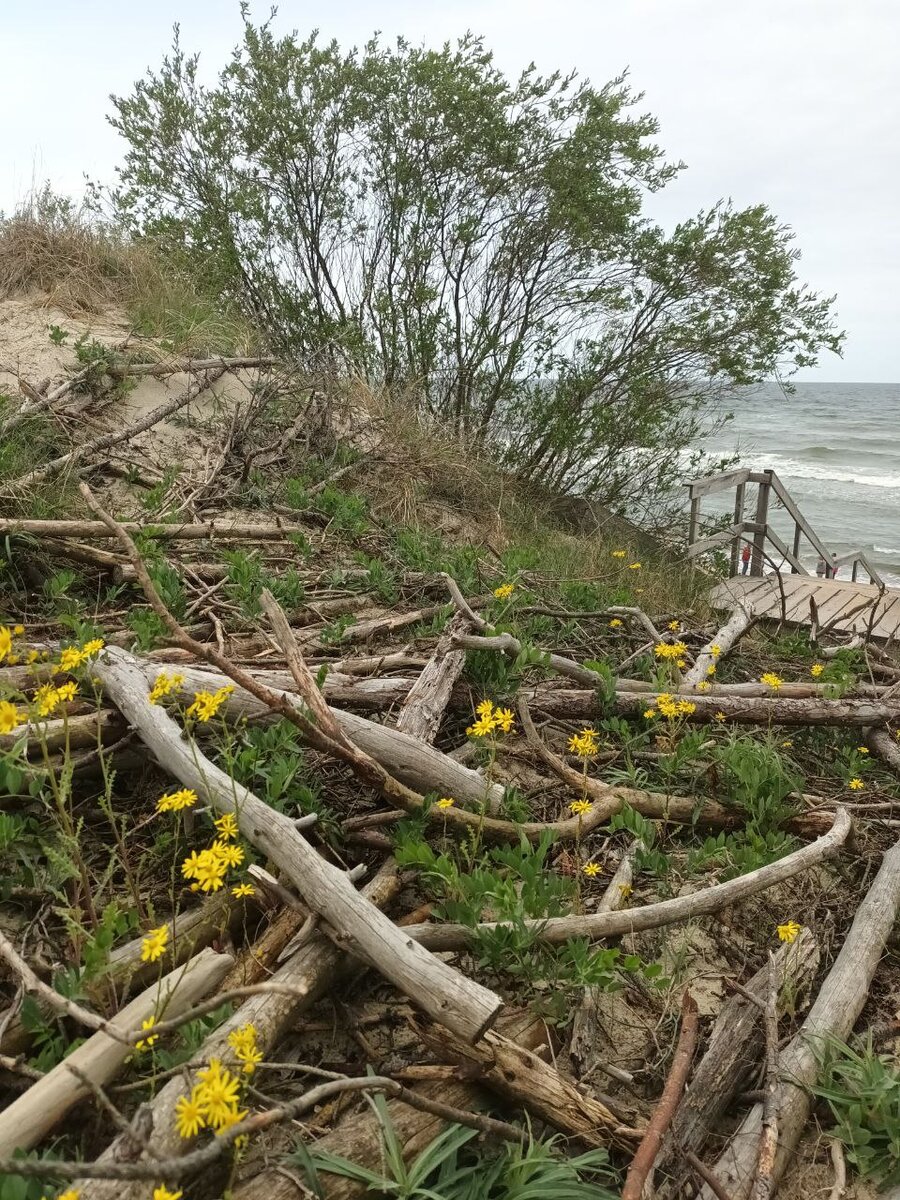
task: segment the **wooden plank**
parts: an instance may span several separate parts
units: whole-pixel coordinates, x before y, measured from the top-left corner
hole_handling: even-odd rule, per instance
[[[694,499],[714,492],[728,489],[749,481],[752,473],[749,469],[744,468],[692,480],[687,483],[690,498]]]

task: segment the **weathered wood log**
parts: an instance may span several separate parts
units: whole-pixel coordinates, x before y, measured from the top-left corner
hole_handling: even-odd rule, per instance
[[[9,1156],[16,1150],[27,1150],[40,1142],[78,1101],[90,1094],[90,1089],[68,1068],[75,1067],[96,1084],[102,1086],[114,1077],[131,1053],[128,1046],[102,1032],[97,1032],[0,1113],[0,1156]],[[229,956],[204,949],[187,967],[180,967],[152,985],[117,1015],[117,1022],[123,1030],[138,1027],[143,1020],[164,1009],[167,1020],[175,1017],[214,990],[227,972],[234,959]]]
[[[312,910],[322,916],[344,947],[377,968],[434,1019],[444,1023],[464,1040],[477,1041],[495,1020],[503,1005],[500,998],[419,946],[374,907],[361,898],[344,873],[324,860],[287,817],[282,817],[182,739],[180,728],[161,706],[149,704],[145,679],[131,656],[115,648],[107,648],[93,667],[103,686],[163,767],[208,801],[220,813],[233,813],[244,836],[273,860]]]
[[[809,1088],[815,1084],[818,1072],[817,1046],[826,1038],[847,1039],[862,1009],[876,970],[900,909],[900,842],[886,852],[882,864],[857,913],[839,953],[801,1029],[778,1057],[778,1086],[776,1100],[779,1117],[779,1143],[772,1177],[776,1186],[790,1161],[809,1115],[812,1103]],[[754,1179],[763,1115],[763,1105],[758,1103],[748,1112],[713,1170],[734,1200],[748,1200]],[[712,1200],[712,1194],[706,1186],[700,1194],[706,1200]]]
[[[304,1011],[312,1007],[325,995],[342,973],[353,969],[354,961],[344,954],[324,933],[317,931],[289,960],[270,977],[270,981],[296,989],[294,994],[267,992],[249,998],[220,1026],[205,1039],[197,1055],[197,1062],[207,1062],[212,1056],[233,1064],[234,1054],[228,1043],[228,1035],[247,1024],[255,1026],[257,1047],[267,1056]],[[180,1076],[166,1082],[150,1102],[153,1124],[148,1137],[153,1150],[163,1158],[180,1156],[192,1147],[178,1135],[175,1123],[175,1111],[178,1100],[191,1087]],[[151,1191],[146,1184],[84,1179],[79,1184],[82,1200],[146,1200]],[[388,863],[361,893],[369,903],[382,908],[399,890],[399,878],[394,863]],[[125,1138],[118,1136],[101,1155],[101,1161],[117,1158],[124,1147]]]
[[[171,374],[189,373],[220,368],[225,371],[248,368],[278,366],[278,360],[271,357],[248,356],[244,357],[196,359],[186,358],[171,358],[158,362],[123,362],[111,365],[106,372],[112,376],[120,378],[147,375],[160,376]]]
[[[406,696],[396,723],[397,730],[428,744],[433,743],[454,687],[465,666],[465,651],[453,648],[454,639],[468,626],[466,620],[457,614],[448,624],[428,662]]]
[[[756,618],[753,610],[739,604],[726,623],[702,649],[697,656],[694,663],[684,676],[684,685],[693,686],[708,678],[709,667],[716,667],[720,658],[725,656],[753,624]]]
[[[144,533],[160,540],[229,540],[284,541],[292,534],[304,534],[309,531],[303,526],[284,523],[256,524],[212,520],[204,523],[181,523],[123,522],[123,526],[129,533]],[[32,535],[38,537],[108,539],[116,537],[103,522],[94,520],[32,519],[2,517],[0,521],[0,535]]]
[[[525,926],[537,932],[542,940],[557,944],[571,937],[586,937],[593,940],[639,932],[710,914],[760,892],[825,861],[839,852],[851,830],[851,819],[846,809],[838,808],[830,833],[779,860],[725,882],[654,904],[619,912],[594,913],[525,921]],[[405,933],[418,939],[435,951],[461,950],[470,944],[473,932],[469,926],[448,924],[408,926]],[[504,922],[488,922],[478,927],[483,930],[495,929]]]
[[[683,1195],[691,1172],[681,1158],[686,1150],[700,1153],[706,1143],[716,1133],[716,1121],[727,1111],[761,1061],[765,1039],[760,1007],[741,994],[736,994],[726,1002],[716,1018],[706,1051],[693,1074],[688,1092],[682,1100],[656,1160],[656,1193],[660,1200],[670,1200]],[[794,1005],[806,992],[818,969],[820,954],[819,944],[809,929],[803,929],[794,943],[782,946],[775,955],[781,1012]],[[768,983],[767,963],[743,987],[764,1004]]]
[[[460,1062],[487,1086],[569,1136],[578,1137],[593,1145],[615,1144],[632,1151],[643,1131],[624,1124],[606,1106],[591,1096],[534,1053],[494,1030],[490,1030],[476,1046],[465,1043],[440,1026],[419,1022],[417,1029],[423,1041],[439,1059]]]

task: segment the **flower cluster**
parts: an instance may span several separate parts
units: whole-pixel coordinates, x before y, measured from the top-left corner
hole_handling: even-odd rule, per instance
[[[175,812],[191,807],[198,801],[197,793],[191,789],[185,788],[172,793],[167,793],[158,799],[156,808],[158,813]]]
[[[222,1133],[246,1117],[248,1110],[240,1110],[240,1081],[226,1069],[218,1058],[212,1058],[207,1068],[198,1072],[199,1081],[188,1095],[181,1096],[176,1104],[176,1129],[183,1139],[193,1138],[206,1127],[217,1133]]]
[[[225,884],[225,875],[230,868],[238,868],[245,858],[244,850],[239,846],[229,844],[226,840],[219,838],[209,847],[198,852],[194,850],[182,863],[182,875],[187,879],[192,881],[192,891],[213,892],[218,890]]]
[[[656,708],[662,716],[671,721],[681,716],[689,716],[696,712],[696,705],[689,701],[678,698],[668,693],[662,693],[657,697]],[[644,716],[649,718],[655,716],[657,712],[653,709],[645,711]]]
[[[71,701],[77,694],[77,685],[73,682],[68,682],[58,687],[48,683],[37,689],[34,700],[38,717],[48,717],[58,708],[61,703]]]
[[[654,653],[657,658],[661,660],[683,660],[687,652],[687,647],[685,643],[681,641],[671,643],[661,642],[655,645],[654,649]]]
[[[184,682],[184,676],[180,674],[169,675],[164,671],[158,674],[149,693],[149,703],[156,705],[164,698],[177,691]]]
[[[765,672],[760,677],[760,682],[768,686],[771,690],[776,691],[780,688],[783,682],[780,676],[773,672]]]
[[[136,1042],[135,1049],[140,1052],[150,1048],[158,1041],[158,1034],[151,1034],[151,1035]],[[154,1026],[156,1022],[156,1016],[152,1015],[141,1022],[141,1029],[145,1031],[151,1030]]]
[[[228,1044],[234,1051],[236,1057],[242,1065],[243,1072],[248,1075],[254,1072],[258,1063],[262,1061],[263,1056],[257,1045],[256,1039],[257,1035],[255,1028],[250,1022],[228,1034]]]
[[[779,940],[786,943],[794,943],[802,927],[796,922],[791,920],[784,924],[778,925],[776,930]]]
[[[5,734],[9,733],[18,726],[26,721],[26,714],[18,710],[15,705],[7,701],[0,701],[0,734]]]
[[[141,959],[145,962],[155,962],[162,956],[168,943],[169,935],[169,925],[162,925],[149,931],[142,941]]]
[[[611,555],[612,557],[618,559],[624,559],[626,556],[626,551],[622,549],[612,550]]]
[[[234,689],[233,685],[225,685],[214,693],[202,690],[195,693],[193,703],[186,709],[186,716],[194,718],[201,723],[205,723],[215,716],[229,695],[233,693]]]
[[[478,719],[466,729],[467,734],[474,737],[485,737],[499,730],[504,733],[509,733],[512,729],[514,717],[512,710],[495,706],[492,701],[486,699],[477,706],[475,711]]]
[[[586,728],[571,736],[568,743],[568,750],[583,759],[591,758],[597,755],[599,748],[596,731],[591,728]]]
[[[59,665],[60,671],[70,672],[81,666],[101,651],[105,644],[102,638],[88,640],[82,647],[66,647],[61,651]]]
[[[507,583],[496,588],[493,592],[494,597],[500,600],[504,600],[510,598],[513,594],[515,590],[514,585]]]
[[[810,668],[810,672],[814,679],[822,675],[825,669],[824,665],[820,663],[816,663]]]

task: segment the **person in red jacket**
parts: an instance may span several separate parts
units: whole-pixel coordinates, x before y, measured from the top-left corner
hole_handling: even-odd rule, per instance
[[[745,544],[741,554],[741,559],[742,567],[741,572],[743,575],[747,575],[749,571],[751,556],[751,549],[749,544]]]

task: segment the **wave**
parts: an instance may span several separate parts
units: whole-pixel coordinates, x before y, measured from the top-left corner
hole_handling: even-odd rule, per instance
[[[894,555],[900,557],[900,548],[888,547],[874,544],[872,548],[874,552],[879,554]]]
[[[770,455],[764,465],[773,469],[784,478],[807,479],[825,482],[845,483],[867,487],[900,489],[900,472],[888,474],[867,474],[862,470],[844,470],[834,469],[790,458],[781,458],[776,455]],[[762,466],[754,469],[763,469]]]

